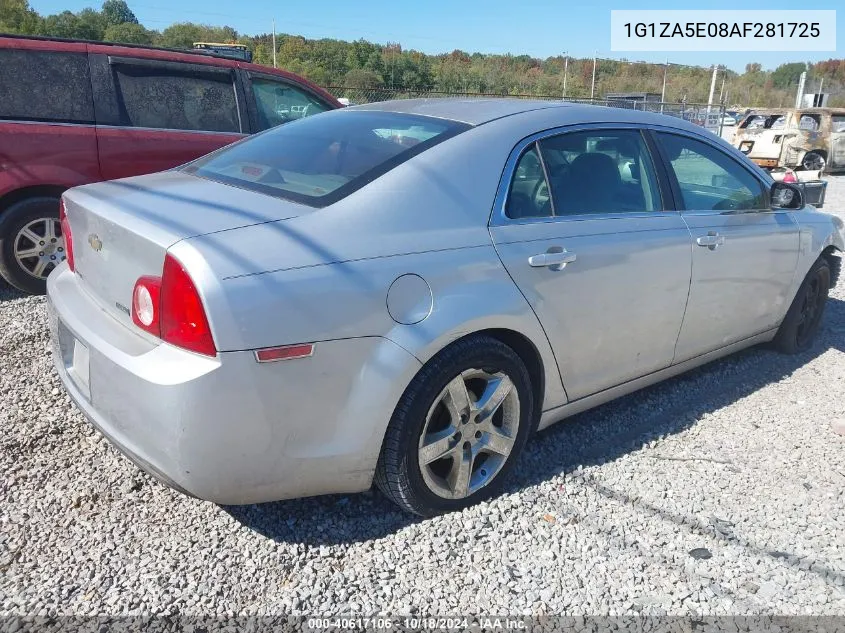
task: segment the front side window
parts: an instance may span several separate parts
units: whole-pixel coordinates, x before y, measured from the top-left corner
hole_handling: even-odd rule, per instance
[[[640,132],[635,130],[592,130],[562,134],[544,139],[538,142],[548,178],[555,215],[605,214],[660,211],[663,207],[652,161],[646,144]]]
[[[329,107],[304,91],[289,84],[271,80],[252,78],[251,83],[256,105],[260,129],[266,129],[328,110]]]
[[[831,115],[831,132],[836,133],[845,132],[845,115]]]
[[[126,125],[137,127],[178,130],[188,130],[237,133],[241,131],[232,75],[227,72],[192,73],[175,71],[169,67],[150,65],[120,65],[114,66],[116,81],[123,110],[123,117]]]
[[[184,167],[185,172],[221,182],[318,207],[326,206],[346,196],[414,156],[471,127],[463,123],[429,117],[378,111],[343,111],[328,112],[324,116],[303,118],[267,131],[208,155]]]
[[[737,162],[719,150],[704,142],[683,136],[665,133],[657,133],[656,135],[666,154],[678,183],[681,192],[683,205],[686,210],[711,210],[720,211],[743,210],[758,210],[766,207],[766,199],[760,182]]]
[[[786,125],[786,114],[761,114],[750,114],[740,123],[740,128],[754,130],[755,129],[783,129]]]

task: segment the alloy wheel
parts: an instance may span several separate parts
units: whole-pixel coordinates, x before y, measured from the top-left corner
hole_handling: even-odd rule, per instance
[[[468,369],[452,379],[437,397],[428,412],[418,446],[419,465],[425,485],[435,494],[445,499],[464,499],[490,483],[504,466],[514,446],[520,423],[520,406],[518,392],[510,378],[503,372],[486,369]]]
[[[39,218],[25,225],[15,237],[13,248],[14,256],[20,268],[32,276],[39,279],[45,279],[53,269],[66,259],[65,242],[61,232],[60,222],[53,218]]]

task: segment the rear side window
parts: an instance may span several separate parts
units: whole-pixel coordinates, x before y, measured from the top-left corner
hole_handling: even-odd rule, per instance
[[[0,49],[0,119],[89,124],[94,122],[92,92],[87,54],[82,53],[61,53],[7,49]]]
[[[351,111],[345,110],[311,116],[277,127],[204,157],[182,168],[188,173],[317,207],[326,206],[346,196],[412,157],[468,128],[466,124],[436,118],[379,111]]]
[[[256,105],[260,129],[265,129],[325,111],[330,108],[301,89],[289,84],[271,80],[252,78],[251,83]]]
[[[147,64],[115,64],[113,67],[124,126],[164,129],[239,133],[241,129],[232,73],[227,72],[191,73],[187,66],[183,72],[174,64],[163,65]]]
[[[820,116],[811,114],[801,114],[799,120],[798,125],[799,129],[814,132],[818,131],[820,126]]]

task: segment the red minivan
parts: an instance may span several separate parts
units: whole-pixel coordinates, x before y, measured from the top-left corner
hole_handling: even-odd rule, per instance
[[[58,216],[58,200],[64,189],[83,184],[165,170],[185,163],[253,132],[341,106],[332,95],[296,75],[267,67],[203,53],[136,46],[18,36],[0,36],[0,275],[14,286],[29,293],[44,293],[47,274],[66,257]]]

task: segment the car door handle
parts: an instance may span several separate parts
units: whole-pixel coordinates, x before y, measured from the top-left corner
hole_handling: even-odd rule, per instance
[[[529,265],[533,267],[549,267],[553,270],[562,270],[568,264],[576,261],[576,254],[568,251],[564,250],[556,252],[548,252],[531,256],[528,259]]]
[[[725,243],[725,237],[714,232],[710,232],[705,236],[697,237],[696,243],[700,246],[709,248],[710,250],[714,250]]]

